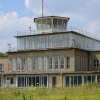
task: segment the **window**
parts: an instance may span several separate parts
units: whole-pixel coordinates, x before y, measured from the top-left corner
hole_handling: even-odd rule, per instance
[[[43,57],[43,62],[44,70],[48,69],[47,68],[47,57]]]
[[[3,71],[4,69],[4,64],[0,64],[0,71]]]
[[[49,69],[52,69],[52,57],[49,57]]]
[[[22,70],[25,70],[26,58],[22,58]]]
[[[17,70],[20,70],[20,58],[17,58]]]
[[[32,66],[33,70],[36,69],[36,58],[34,56],[32,59]]]
[[[47,76],[18,76],[17,81],[17,87],[28,87],[33,85],[34,87],[38,86],[39,87],[47,87],[47,83],[48,81]]]
[[[38,70],[41,70],[42,68],[42,58],[40,57],[38,57]]]
[[[31,58],[26,59],[28,60],[28,71],[31,70]]]
[[[60,56],[60,68],[63,69],[64,67],[64,56]]]
[[[70,68],[70,57],[68,56],[66,57],[66,61],[67,65],[66,63],[67,66],[65,67]]]
[[[98,68],[99,66],[99,61],[98,60],[94,60],[94,68]]]
[[[16,69],[16,59],[14,57],[12,60],[12,71],[15,71]]]
[[[58,69],[58,56],[57,56],[55,57],[54,58],[55,63],[54,61],[55,64],[55,69]]]

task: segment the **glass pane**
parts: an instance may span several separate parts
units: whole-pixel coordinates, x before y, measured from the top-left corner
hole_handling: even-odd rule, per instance
[[[52,69],[52,57],[49,57],[49,69]]]
[[[27,58],[28,62],[28,71],[31,70],[31,58]]]
[[[21,82],[22,84],[21,79],[22,81],[21,77],[18,77],[18,87],[21,87]]]
[[[33,68],[32,66],[33,70],[36,69],[36,58],[34,56],[32,60],[32,64]]]
[[[37,23],[37,29],[42,29],[42,20],[41,19],[36,21]]]
[[[53,18],[53,27],[56,28],[57,28],[58,19],[57,18]]]
[[[17,70],[20,70],[20,58],[17,58]]]
[[[14,57],[12,60],[12,70],[15,71],[16,69],[16,59]]]
[[[58,57],[56,57],[58,56],[54,57],[55,65],[55,69],[58,69]]]
[[[48,17],[47,22],[47,28],[51,28],[51,24],[52,26],[51,22],[52,22],[50,17],[49,19]]]
[[[24,82],[24,77],[22,77],[22,86],[23,88],[25,83]]]
[[[36,83],[35,78],[37,77],[32,77],[33,79],[33,83],[32,81],[34,88],[36,85]]]
[[[42,70],[42,58],[40,57],[38,57],[38,69],[41,70]]]
[[[48,69],[47,68],[47,57],[43,57],[43,60],[44,70]]]
[[[74,86],[77,86],[77,76],[74,76]]]
[[[47,87],[47,76],[44,76],[44,86]]]
[[[63,69],[64,67],[64,56],[60,56],[60,66],[61,64],[60,68]]]
[[[69,76],[66,76],[66,86],[69,87]]]
[[[22,58],[22,70],[25,70],[26,58]]]
[[[58,22],[58,28],[62,28],[62,19],[59,19]]]
[[[33,85],[32,84],[31,85],[32,81],[30,76],[29,79],[29,86]]]
[[[98,75],[97,78],[97,82],[100,86],[100,75]]]
[[[69,77],[71,78],[71,86],[73,86],[73,76]]]
[[[39,77],[37,75],[36,80],[36,86],[39,87]]]
[[[78,86],[82,86],[82,76],[78,76]]]

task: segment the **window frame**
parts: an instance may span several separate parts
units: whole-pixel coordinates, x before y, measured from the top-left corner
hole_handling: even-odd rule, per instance
[[[61,56],[60,57],[60,69],[64,69],[64,56]],[[63,57],[63,65],[62,62],[62,57]],[[62,68],[62,66],[63,66],[63,67]]]
[[[56,56],[54,58],[54,65],[55,67],[53,68],[58,69],[58,58],[60,57]]]
[[[4,64],[0,64],[0,71],[4,71]]]
[[[70,68],[70,56],[66,56],[66,69]],[[68,60],[68,58],[69,58],[69,59]],[[69,67],[68,68],[68,66],[69,66]]]
[[[52,70],[52,56],[50,56],[49,59],[49,69]],[[51,58],[51,59],[50,60],[50,58]]]
[[[16,63],[16,58],[12,58],[12,71],[16,71],[16,65],[17,61]]]
[[[36,57],[33,57],[32,60],[32,70],[35,70],[36,68]]]
[[[93,68],[99,68],[99,60],[95,59],[97,60],[93,60]]]

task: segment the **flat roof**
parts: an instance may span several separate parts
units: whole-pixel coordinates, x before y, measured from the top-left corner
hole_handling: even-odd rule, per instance
[[[52,17],[55,18],[68,19],[69,20],[71,18],[67,17],[55,16],[45,16],[41,17],[38,17],[34,18],[34,23],[36,19],[48,18]]]

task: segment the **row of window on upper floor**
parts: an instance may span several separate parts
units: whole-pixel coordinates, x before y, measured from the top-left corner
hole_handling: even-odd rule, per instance
[[[37,57],[29,58],[21,58],[23,59],[19,58],[13,58],[12,61],[12,71],[21,70],[21,69],[24,70],[28,70],[29,71],[37,69],[40,70],[56,69],[64,69],[64,65],[65,63],[63,62],[67,62],[66,63],[65,67],[66,65],[66,69],[69,68],[70,68],[70,57],[69,56],[63,57],[65,56],[62,56],[58,57],[60,56],[55,56],[53,61],[53,57],[51,56],[49,57],[39,57],[35,58]],[[59,63],[58,63],[60,60],[60,68],[57,67],[59,67]],[[65,57],[65,61],[64,59]]]

